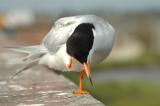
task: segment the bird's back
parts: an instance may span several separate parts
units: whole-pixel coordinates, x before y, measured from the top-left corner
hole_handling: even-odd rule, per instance
[[[94,39],[93,48],[92,48],[88,57],[88,61],[89,59],[92,64],[101,62],[103,60],[108,56],[113,46],[113,44],[115,37],[115,31],[113,27],[107,22],[101,18],[96,16],[97,17],[93,19],[93,24],[95,27],[95,29],[93,31],[94,35]],[[100,21],[95,21],[98,20]]]

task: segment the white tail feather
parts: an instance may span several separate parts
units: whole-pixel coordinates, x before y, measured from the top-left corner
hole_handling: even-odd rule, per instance
[[[29,46],[15,47],[6,47],[7,50],[9,50],[20,53],[24,53],[28,55],[22,58],[22,59],[25,63],[25,65],[21,67],[21,68],[17,70],[15,74],[10,77],[9,79],[12,79],[20,73],[29,68],[35,65],[37,65],[41,57],[48,52],[46,48],[44,46],[40,45],[37,45],[33,46]]]

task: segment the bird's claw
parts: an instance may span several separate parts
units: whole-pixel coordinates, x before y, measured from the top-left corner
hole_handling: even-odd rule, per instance
[[[71,57],[69,61],[69,64],[66,64],[66,66],[69,70],[72,66],[73,62],[73,57]]]
[[[72,64],[67,64],[66,66],[69,70],[72,66]]]

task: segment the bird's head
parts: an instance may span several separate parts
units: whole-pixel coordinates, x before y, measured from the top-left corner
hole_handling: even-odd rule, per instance
[[[68,39],[66,44],[67,48],[67,53],[72,57],[79,61],[80,63],[84,65],[84,68],[87,75],[90,80],[90,81],[92,85],[92,82],[90,72],[90,66],[89,62],[88,57],[93,45],[94,39],[93,31],[95,28],[93,24],[89,23],[82,23],[77,26],[72,34]]]

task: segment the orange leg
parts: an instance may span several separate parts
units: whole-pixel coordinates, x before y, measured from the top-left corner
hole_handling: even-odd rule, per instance
[[[71,57],[69,61],[69,64],[66,65],[69,70],[72,66],[73,62],[73,57]]]
[[[74,91],[73,92],[73,93],[78,94],[88,94],[90,92],[82,90],[83,89],[82,85],[83,87],[83,79],[84,71],[81,71],[79,79],[79,88]]]

